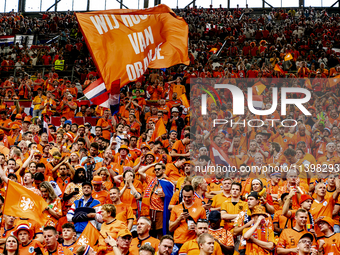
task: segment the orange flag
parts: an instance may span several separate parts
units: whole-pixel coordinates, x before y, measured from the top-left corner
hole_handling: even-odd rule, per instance
[[[19,184],[15,182],[9,180],[6,195],[5,202],[3,210],[3,214],[19,217],[25,216],[27,218],[32,219],[36,221],[41,225],[43,225],[47,222],[48,218],[47,219],[48,214],[44,210],[48,205],[42,197],[38,195]]]
[[[88,245],[92,247],[94,247],[94,246],[99,238],[100,234],[100,232],[95,228],[91,222],[88,222],[87,226],[79,237],[77,241],[77,245]]]
[[[187,108],[191,107],[190,106],[190,105],[187,98],[186,94],[182,94],[179,98],[181,100],[183,105]]]
[[[287,54],[286,55],[284,58],[285,61],[288,61],[294,58],[292,57],[291,53],[289,53]]]
[[[305,86],[309,89],[312,90],[312,88],[311,84],[310,79],[306,78],[305,82]]]
[[[174,65],[183,63],[189,65],[190,61],[188,55],[188,25],[182,17],[178,17],[168,6],[161,4],[156,7],[140,10],[132,10],[128,9],[120,10],[115,10],[97,11],[85,13],[75,13],[85,38],[86,42],[96,65],[107,87],[108,92],[111,88],[111,83],[121,77],[121,87],[125,86],[129,82],[137,80],[148,68],[167,68]]]
[[[151,141],[155,141],[156,139],[157,138],[166,133],[167,133],[167,131],[163,121],[163,118],[160,118],[157,122],[155,126],[155,129],[152,135],[151,140]]]
[[[266,86],[260,82],[256,82],[258,83],[254,84],[253,88],[253,92],[256,92],[257,95],[261,95],[262,93],[266,88]]]
[[[329,79],[329,83],[330,87],[332,87],[336,85],[340,82],[340,75],[338,75],[334,77]]]
[[[209,52],[213,52],[211,53],[216,54],[218,50],[217,48],[212,48],[212,50],[211,48]]]
[[[284,75],[285,73],[282,69],[277,63],[274,68],[274,70],[279,72]]]

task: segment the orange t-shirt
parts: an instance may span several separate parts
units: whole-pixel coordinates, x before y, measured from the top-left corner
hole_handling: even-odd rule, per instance
[[[188,212],[195,222],[199,219],[206,219],[206,212],[204,208],[195,204],[188,208],[183,207],[184,204],[175,205],[171,212],[170,221],[173,222],[179,217],[179,215],[183,213],[183,208],[188,209]],[[182,220],[174,232],[174,239],[175,243],[184,243],[195,238],[196,234],[194,230],[188,230],[188,225],[186,221],[187,220]]]
[[[102,190],[98,192],[97,192],[93,190],[92,195],[94,199],[98,200],[101,204],[102,205],[107,204],[110,199],[109,194],[109,192],[104,190]]]
[[[109,121],[108,119],[108,121],[102,118],[98,120],[97,125],[97,126],[101,126],[103,128],[107,128],[105,127],[110,126],[110,129],[106,130],[102,130],[102,137],[109,140],[110,139],[110,135],[112,130],[112,125]]]
[[[155,250],[157,253],[158,249],[158,246],[160,241],[157,239],[150,236],[149,237],[143,240],[139,240],[138,237],[134,238],[131,242],[129,250],[129,254],[139,254],[139,247],[147,243],[151,245]]]

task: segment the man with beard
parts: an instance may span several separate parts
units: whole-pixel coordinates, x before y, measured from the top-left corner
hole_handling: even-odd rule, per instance
[[[269,164],[276,164],[279,160],[283,160],[283,158],[281,146],[280,144],[275,142],[271,142],[269,146],[269,155],[266,160],[266,163]]]
[[[69,183],[66,188],[64,194],[63,199],[64,201],[69,203],[70,204],[74,202],[75,200],[79,199],[83,196],[82,189],[82,183],[86,181],[85,170],[84,168],[78,168],[75,172],[73,182]]]
[[[97,221],[101,221],[101,215],[97,213],[101,211],[101,206],[100,202],[92,197],[93,188],[91,182],[83,182],[82,185],[82,191],[83,195],[81,199],[74,201],[70,209],[67,214],[67,218],[68,222],[73,222],[78,236],[79,237],[86,227],[88,223],[95,225],[96,224],[95,220]]]
[[[147,186],[145,190],[144,195],[142,201],[141,216],[150,216],[152,221],[155,224],[152,229],[156,232],[155,236],[161,237],[163,235],[167,234],[170,215],[170,211],[168,209],[169,204],[172,197],[173,196],[174,186],[171,182],[166,179],[165,170],[165,165],[161,163],[156,163],[154,169],[154,173],[157,177],[153,177],[145,174],[145,171],[149,168],[147,167],[142,168],[138,171],[141,176],[142,180],[146,180]]]
[[[174,240],[172,236],[170,235],[165,235],[160,239],[160,243],[159,243],[157,255],[168,255],[172,254],[173,249],[174,245]]]

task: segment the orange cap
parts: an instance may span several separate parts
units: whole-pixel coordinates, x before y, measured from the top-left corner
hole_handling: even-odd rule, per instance
[[[27,116],[24,118],[24,122],[31,122],[31,117],[29,116]]]
[[[128,235],[132,237],[132,236],[131,232],[127,229],[126,228],[121,230],[120,230],[117,235],[117,239],[119,237],[123,237]]]

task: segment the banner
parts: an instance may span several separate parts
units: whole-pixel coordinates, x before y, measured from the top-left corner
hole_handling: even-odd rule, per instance
[[[177,17],[173,11],[165,5],[161,4],[156,7],[142,10],[113,10],[99,11],[84,13],[76,13],[76,16],[96,65],[107,87],[108,92],[111,88],[111,83],[116,80],[121,79],[121,87],[140,78],[148,68],[167,68],[174,65],[182,63],[188,65],[190,61],[188,57],[188,26],[182,17]]]
[[[165,127],[164,123],[163,118],[160,118],[157,122],[155,126],[155,129],[152,135],[151,140],[152,141],[154,141],[159,137],[166,133],[167,133],[166,127]]]
[[[48,219],[47,217],[48,215],[47,213],[43,213],[45,209],[48,205],[42,197],[38,195],[19,184],[10,180],[8,182],[8,186],[6,194],[5,202],[3,210],[3,214],[17,217],[21,217],[25,216],[27,218],[37,221],[40,225],[44,225]]]
[[[91,222],[88,222],[87,226],[79,237],[77,241],[77,245],[81,246],[82,245],[89,245],[93,248],[99,238],[100,232],[95,228]]]

